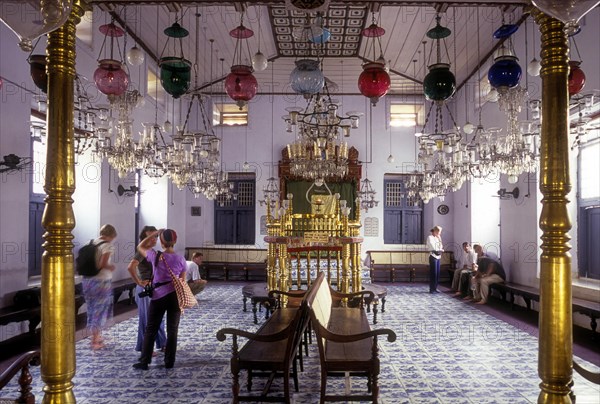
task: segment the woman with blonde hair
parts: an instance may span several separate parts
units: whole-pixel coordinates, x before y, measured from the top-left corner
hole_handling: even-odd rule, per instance
[[[112,317],[113,311],[112,280],[112,276],[116,266],[112,264],[112,256],[115,249],[112,241],[118,236],[115,227],[109,224],[106,224],[101,227],[98,238],[91,241],[96,247],[96,265],[99,271],[95,276],[84,276],[82,282],[84,296],[87,306],[87,327],[92,336],[91,343],[91,348],[94,350],[102,349],[105,345],[102,336],[102,329],[106,327],[108,320]]]

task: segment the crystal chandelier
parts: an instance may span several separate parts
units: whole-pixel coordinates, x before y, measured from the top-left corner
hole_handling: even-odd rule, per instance
[[[378,205],[379,201],[375,199],[376,190],[375,192],[372,186],[372,181],[367,178],[365,178],[362,182],[359,193],[358,194],[358,198],[360,202],[360,207],[366,211],[364,212],[368,212],[368,210],[373,208]]]
[[[318,93],[310,97],[306,108],[292,107],[287,108],[288,114],[283,117],[286,123],[286,131],[291,132],[297,129],[297,138],[295,142],[287,145],[287,150],[291,163],[290,171],[293,175],[309,180],[333,178],[342,178],[347,174],[348,160],[348,147],[347,142],[341,140],[340,137],[348,137],[352,129],[358,128],[359,124],[360,113],[350,111],[344,118],[338,114],[339,104],[331,100],[325,85],[326,95]]]
[[[133,140],[133,120],[131,117],[134,107],[135,109],[144,98],[137,90],[128,90],[120,95],[108,95],[110,107],[99,106],[99,120],[96,131],[98,140],[95,152],[100,158],[106,158],[109,163],[117,172],[120,178],[124,178],[129,173],[141,167],[137,157],[138,144]],[[113,140],[112,136],[113,132],[116,132]]]
[[[572,150],[588,141],[587,136],[588,132],[593,129],[598,129],[590,126],[592,120],[592,116],[600,111],[600,91],[597,90],[593,92],[581,95],[580,94],[572,96],[570,100],[570,109],[577,113],[577,119],[571,122],[571,131],[575,133],[575,137],[570,150]]]
[[[277,204],[277,201],[279,201],[279,190],[276,177],[271,177],[267,179],[267,183],[263,188],[263,199],[259,200],[260,206],[267,205],[272,210],[276,208]]]

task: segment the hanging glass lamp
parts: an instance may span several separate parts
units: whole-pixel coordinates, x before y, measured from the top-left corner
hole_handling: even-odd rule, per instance
[[[182,38],[189,36],[189,31],[182,27],[179,23],[175,22],[169,27],[164,30],[165,35],[169,38],[165,47],[166,50],[170,38],[178,39],[181,51],[179,56],[161,56],[159,61],[161,85],[165,91],[176,99],[187,92],[189,88],[191,80],[191,62],[184,57],[183,52]]]
[[[94,74],[94,81],[99,91],[106,95],[113,95],[118,96],[123,94],[127,89],[129,82],[129,78],[126,72],[122,68],[121,62],[113,59],[105,59],[98,61],[99,65]]]
[[[583,88],[585,84],[586,78],[585,74],[580,67],[581,63],[580,61],[570,61],[569,64],[570,69],[568,79],[568,86],[569,96],[577,95]]]
[[[70,0],[54,0],[34,1],[12,0],[4,0],[0,2],[0,21],[4,22],[8,28],[16,34],[19,39],[19,46],[23,51],[30,52],[33,50],[33,41],[37,38],[43,35],[59,28],[65,23],[69,16],[71,11],[73,2]]]
[[[251,67],[246,65],[236,65],[231,67],[231,73],[225,78],[225,89],[230,98],[234,100],[241,110],[245,104],[255,96],[258,88],[258,84],[256,78],[253,76]]]
[[[46,56],[42,54],[29,55],[28,61],[30,66],[30,74],[34,83],[43,93],[47,93],[48,77],[46,71]]]
[[[516,56],[508,55],[502,55],[495,58],[494,63],[490,68],[488,72],[488,79],[492,87],[497,88],[505,87],[508,88],[512,88],[518,85],[520,81],[522,70],[518,63],[518,59]]]
[[[115,39],[124,36],[124,31],[112,22],[100,26],[99,31],[106,37],[100,50],[102,56],[107,37],[110,38],[109,47],[109,58],[103,58],[99,57],[98,63],[98,67],[94,73],[94,81],[99,91],[106,95],[111,95],[118,96],[123,94],[127,89],[129,82],[129,75],[123,70],[121,61],[117,60],[113,58],[115,46],[118,48],[118,44],[115,44]]]
[[[424,94],[428,100],[437,101],[443,101],[448,99],[453,96],[456,90],[456,82],[454,74],[450,70],[450,65],[446,63],[437,63],[429,66],[429,72],[424,79],[423,86]]]
[[[363,70],[358,79],[358,86],[362,95],[371,99],[372,106],[376,105],[380,97],[384,96],[388,91],[391,85],[391,80],[389,74],[386,72],[384,64],[377,62],[371,62],[363,65]]]
[[[176,99],[185,93],[189,88],[191,80],[191,64],[188,60],[177,57],[164,57],[160,59],[160,76],[161,84],[165,91]]]
[[[295,62],[296,68],[290,73],[290,83],[293,90],[297,93],[304,95],[311,95],[320,92],[324,86],[325,80],[323,73],[319,68],[319,63],[317,60],[307,59],[300,59]]]

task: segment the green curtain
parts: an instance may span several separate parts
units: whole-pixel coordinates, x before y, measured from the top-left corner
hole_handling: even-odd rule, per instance
[[[306,196],[307,192],[313,183],[314,182],[302,181],[288,181],[286,185],[287,189],[287,193],[293,194],[293,213],[297,213],[306,214],[311,213],[311,206]],[[352,181],[349,182],[337,183],[327,183],[327,187],[329,187],[333,196],[336,192],[340,194],[340,200],[347,200],[347,206],[351,207],[350,219],[355,219],[356,182]],[[315,185],[310,191],[309,196],[309,200],[311,195],[330,195],[325,186],[317,187]]]

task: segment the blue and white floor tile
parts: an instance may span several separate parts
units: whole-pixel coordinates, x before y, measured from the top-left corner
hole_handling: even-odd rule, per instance
[[[399,338],[393,343],[381,340],[380,404],[505,404],[536,403],[539,392],[537,369],[537,338],[445,294],[427,294],[427,285],[410,286],[387,285],[388,293],[385,313],[378,312],[378,327],[392,328]],[[231,402],[231,380],[229,364],[232,340],[216,341],[216,331],[224,327],[234,327],[254,331],[261,325],[253,325],[252,311],[242,312],[241,284],[209,285],[201,295],[200,305],[185,312],[181,320],[177,358],[175,369],[165,370],[160,352],[146,372],[131,369],[140,354],[134,351],[137,330],[137,316],[115,325],[105,335],[108,339],[107,347],[100,351],[90,351],[88,338],[76,343],[77,367],[74,392],[78,403],[186,403],[221,404]],[[300,391],[293,394],[293,401],[298,404],[318,403],[320,378],[317,347],[313,344],[304,362],[304,370],[299,377]],[[574,373],[574,387],[578,404],[600,404],[600,389]],[[43,395],[39,368],[33,368],[34,381],[33,391],[39,402]],[[345,387],[343,379],[329,379],[328,392],[343,391]],[[353,378],[351,386],[353,391],[361,391],[367,386],[363,378]],[[16,382],[2,391],[3,396],[16,394],[17,388]],[[281,381],[275,381],[272,388],[275,395],[282,391]],[[253,391],[261,391],[263,379],[254,381]],[[242,374],[240,387],[245,390],[245,378]],[[598,372],[597,367],[582,361],[588,367]]]

